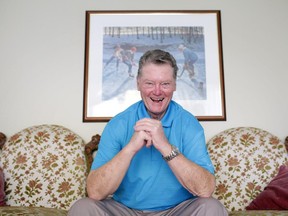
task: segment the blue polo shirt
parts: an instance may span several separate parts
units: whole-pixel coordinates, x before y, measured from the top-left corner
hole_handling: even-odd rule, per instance
[[[149,148],[144,147],[136,154],[132,160],[129,168],[121,184],[114,194],[113,199],[133,209],[153,211],[164,210],[175,206],[181,202],[195,197],[185,189],[179,182],[160,153],[153,146]],[[195,117],[172,100],[161,122],[166,136],[171,144],[175,145],[185,157],[206,169],[214,175],[214,169],[207,151],[203,128]],[[130,140],[134,132],[133,127],[137,121],[143,118],[150,118],[147,112],[143,101],[139,101],[117,115],[109,121],[102,133],[98,151],[92,165],[92,170],[96,169],[111,160]]]

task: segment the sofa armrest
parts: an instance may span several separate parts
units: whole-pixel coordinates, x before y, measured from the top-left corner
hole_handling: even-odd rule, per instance
[[[0,149],[2,149],[2,148],[5,143],[7,138],[6,139],[6,135],[0,132]]]
[[[91,141],[86,144],[85,147],[85,152],[87,159],[87,164],[88,170],[90,170],[93,160],[93,153],[98,150],[98,146],[100,141],[101,136],[99,134],[95,134],[97,135],[92,136]]]

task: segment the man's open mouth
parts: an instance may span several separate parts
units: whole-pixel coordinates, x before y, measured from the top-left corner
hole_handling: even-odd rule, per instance
[[[161,102],[165,99],[163,98],[155,98],[157,99],[153,98],[149,98],[154,102],[158,102],[156,103]]]

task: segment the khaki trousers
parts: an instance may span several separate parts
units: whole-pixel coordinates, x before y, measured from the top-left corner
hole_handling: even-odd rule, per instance
[[[224,206],[217,200],[213,198],[199,198],[195,199],[187,200],[181,203],[173,208],[161,211],[142,211],[128,208],[120,203],[113,200],[109,198],[101,201],[97,201],[89,198],[84,198],[77,201],[71,208],[68,213],[68,216],[229,216]]]

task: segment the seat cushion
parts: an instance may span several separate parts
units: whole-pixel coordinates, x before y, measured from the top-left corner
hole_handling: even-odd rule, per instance
[[[0,215],[3,216],[67,216],[67,211],[59,209],[52,208],[36,207],[22,207],[16,206],[18,207],[12,206],[14,207],[10,207],[6,206],[8,207],[1,207],[0,210]]]
[[[58,125],[40,125],[27,128],[17,133],[8,139],[3,148],[0,160],[4,172],[6,188],[5,191],[8,205],[17,206],[30,206],[54,208],[68,210],[73,203],[80,198],[85,196],[85,184],[87,173],[87,168],[84,150],[84,142],[82,138],[70,130]]]
[[[237,211],[229,212],[229,216],[286,216],[288,215],[288,211],[282,210],[284,211],[270,210],[251,210],[247,211]]]
[[[279,167],[287,161],[287,153],[284,145],[277,137],[266,131],[252,127],[239,127],[229,129],[222,132],[213,137],[207,144],[211,159],[215,167],[216,189],[213,196],[222,202],[228,211],[240,211],[245,209],[250,203],[278,173]]]

